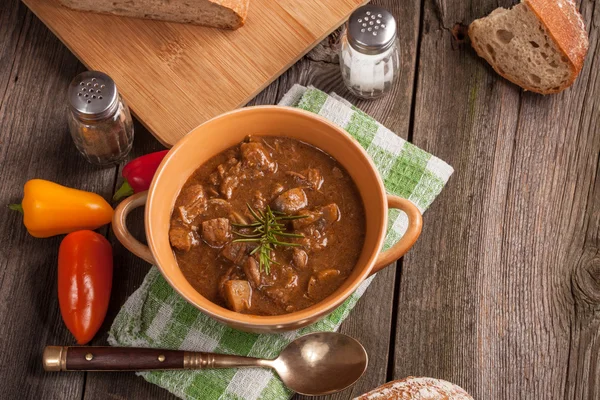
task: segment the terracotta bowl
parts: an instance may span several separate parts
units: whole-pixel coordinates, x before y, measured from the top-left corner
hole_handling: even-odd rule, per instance
[[[159,167],[148,192],[140,193],[126,199],[117,207],[113,221],[113,229],[117,237],[126,248],[150,263],[157,265],[165,278],[178,293],[201,311],[234,328],[246,331],[266,333],[298,329],[315,322],[332,312],[349,297],[366,278],[398,259],[408,251],[420,234],[422,221],[420,212],[410,201],[386,194],[382,181],[373,163],[363,148],[346,132],[332,123],[315,114],[292,108],[272,106],[259,106],[239,109],[214,118],[196,128],[179,141],[168,153]],[[298,139],[322,149],[344,166],[356,184],[364,202],[366,214],[366,232],[364,245],[358,262],[350,276],[340,288],[324,300],[304,310],[278,316],[256,316],[237,313],[212,303],[195,290],[188,282],[180,270],[169,242],[170,217],[178,194],[189,176],[202,164],[216,154],[240,142],[249,134],[256,135],[283,136]],[[409,224],[407,232],[390,250],[380,253],[384,241],[389,207],[401,209],[408,215]],[[143,245],[130,234],[126,226],[126,218],[131,209],[145,205],[145,229],[148,246]]]

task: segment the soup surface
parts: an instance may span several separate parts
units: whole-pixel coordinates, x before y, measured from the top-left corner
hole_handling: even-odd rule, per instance
[[[300,310],[319,302],[339,288],[354,268],[363,247],[365,227],[364,207],[356,186],[342,166],[327,154],[312,146],[290,138],[251,136],[245,141],[216,155],[195,171],[185,184],[178,196],[171,218],[170,241],[178,263],[185,277],[195,289],[210,301],[237,312],[259,315],[279,315]]]

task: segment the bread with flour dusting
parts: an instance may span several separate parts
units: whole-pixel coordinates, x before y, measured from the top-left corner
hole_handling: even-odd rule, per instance
[[[573,83],[581,70],[589,46],[587,32],[582,18],[573,0],[524,0],[510,9],[498,8],[486,17],[473,21],[468,29],[471,43],[478,55],[486,59],[497,73],[525,89],[543,94],[558,93]]]
[[[474,400],[471,396],[459,386],[444,380],[425,377],[409,377],[402,380],[389,382],[379,387],[374,390],[356,398],[353,400]]]

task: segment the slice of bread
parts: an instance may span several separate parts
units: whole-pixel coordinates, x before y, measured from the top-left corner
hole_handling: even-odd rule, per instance
[[[502,76],[527,90],[543,94],[557,93],[570,86],[575,80],[581,70],[588,47],[588,38],[583,20],[572,0],[525,0],[510,9],[498,8],[486,17],[473,21],[468,29],[471,42],[478,55],[484,58]]]
[[[424,377],[409,377],[402,380],[389,382],[379,387],[374,390],[356,398],[353,400],[453,400],[474,400],[471,396],[459,386],[444,380]]]
[[[237,29],[243,25],[247,15],[249,0],[58,0],[64,5],[72,9],[125,16],[194,24],[226,29]]]

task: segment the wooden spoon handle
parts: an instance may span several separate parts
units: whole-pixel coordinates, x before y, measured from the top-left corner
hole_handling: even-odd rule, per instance
[[[43,363],[45,371],[132,371],[188,369],[223,368],[256,367],[272,367],[274,361],[233,355],[146,348],[112,347],[97,347],[83,346],[79,347],[57,346],[47,346],[44,351],[43,358]]]
[[[86,346],[78,347],[56,346],[47,346],[44,351],[43,359],[44,369],[48,371],[136,371],[147,370],[184,369],[184,351],[154,349],[148,348],[90,347]]]

